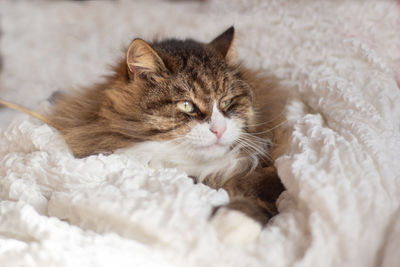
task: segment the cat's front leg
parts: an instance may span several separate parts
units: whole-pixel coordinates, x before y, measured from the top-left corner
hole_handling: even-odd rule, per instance
[[[271,167],[261,168],[261,167],[246,176],[234,177],[227,182],[222,186],[228,193],[231,199],[229,203],[215,208],[212,213],[211,220],[215,227],[219,237],[223,242],[232,243],[246,243],[254,241],[259,235],[262,229],[272,217],[278,213],[276,206],[276,201],[280,194],[284,189],[276,172],[275,168]]]

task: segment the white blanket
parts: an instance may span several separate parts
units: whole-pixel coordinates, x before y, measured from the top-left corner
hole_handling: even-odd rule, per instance
[[[135,37],[190,37],[205,41],[210,40],[232,24],[236,26],[238,55],[247,66],[272,72],[299,98],[291,104],[294,128],[287,152],[275,163],[287,190],[279,200],[280,214],[265,228],[256,242],[245,245],[222,244],[208,219],[212,206],[229,201],[226,192],[213,190],[201,184],[193,184],[182,171],[171,169],[152,170],[138,160],[123,155],[93,156],[83,159],[75,159],[56,130],[22,114],[6,127],[5,123],[13,113],[0,109],[0,116],[3,126],[0,132],[0,266],[228,266],[346,266],[357,267],[380,266],[391,267],[400,266],[400,101],[400,4],[393,1],[232,1],[175,2],[161,1],[110,1],[95,2],[33,1],[28,2],[0,1],[2,71],[0,97],[32,107],[45,100],[53,91],[91,83],[108,72],[107,65],[122,55],[121,47]],[[302,113],[296,106],[304,106]]]

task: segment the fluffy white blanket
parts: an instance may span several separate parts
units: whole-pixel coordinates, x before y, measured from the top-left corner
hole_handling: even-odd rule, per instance
[[[227,193],[192,183],[183,172],[172,169],[151,170],[137,159],[122,155],[94,156],[83,159],[74,159],[57,131],[38,121],[22,115],[0,131],[0,266],[272,266],[382,266],[389,267],[400,266],[400,224],[400,6],[395,1],[233,1],[171,2],[166,1],[28,2],[2,0],[0,5],[3,69],[1,75],[1,97],[32,107],[47,98],[52,91],[90,83],[108,72],[107,65],[122,55],[121,47],[137,36],[146,38],[167,36],[188,37],[208,41],[232,24],[236,26],[239,57],[250,67],[264,69],[277,75],[299,98],[291,107],[304,105],[303,112],[295,114],[292,138],[286,153],[276,162],[279,173],[287,189],[279,203],[280,214],[265,228],[256,242],[245,245],[221,244],[208,218],[212,205],[228,202]],[[1,109],[0,116],[3,125],[13,113]]]

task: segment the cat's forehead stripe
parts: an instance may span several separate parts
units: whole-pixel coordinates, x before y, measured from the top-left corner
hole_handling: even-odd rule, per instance
[[[203,91],[203,93],[208,94],[212,93],[211,92],[208,87],[209,87],[207,81],[205,81],[203,77],[199,76],[198,75],[196,80],[194,80],[194,85]]]

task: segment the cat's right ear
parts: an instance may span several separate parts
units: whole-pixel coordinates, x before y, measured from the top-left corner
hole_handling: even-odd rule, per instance
[[[209,43],[210,47],[211,46],[221,54],[227,61],[232,63],[236,61],[237,57],[236,55],[236,51],[233,44],[234,41],[235,31],[233,26],[232,26],[226,30]]]
[[[144,73],[151,74],[155,74],[160,73],[166,70],[166,68],[163,61],[152,47],[142,39],[134,39],[130,45],[127,51],[126,57],[126,61],[128,73],[130,78],[133,79],[139,74]]]

